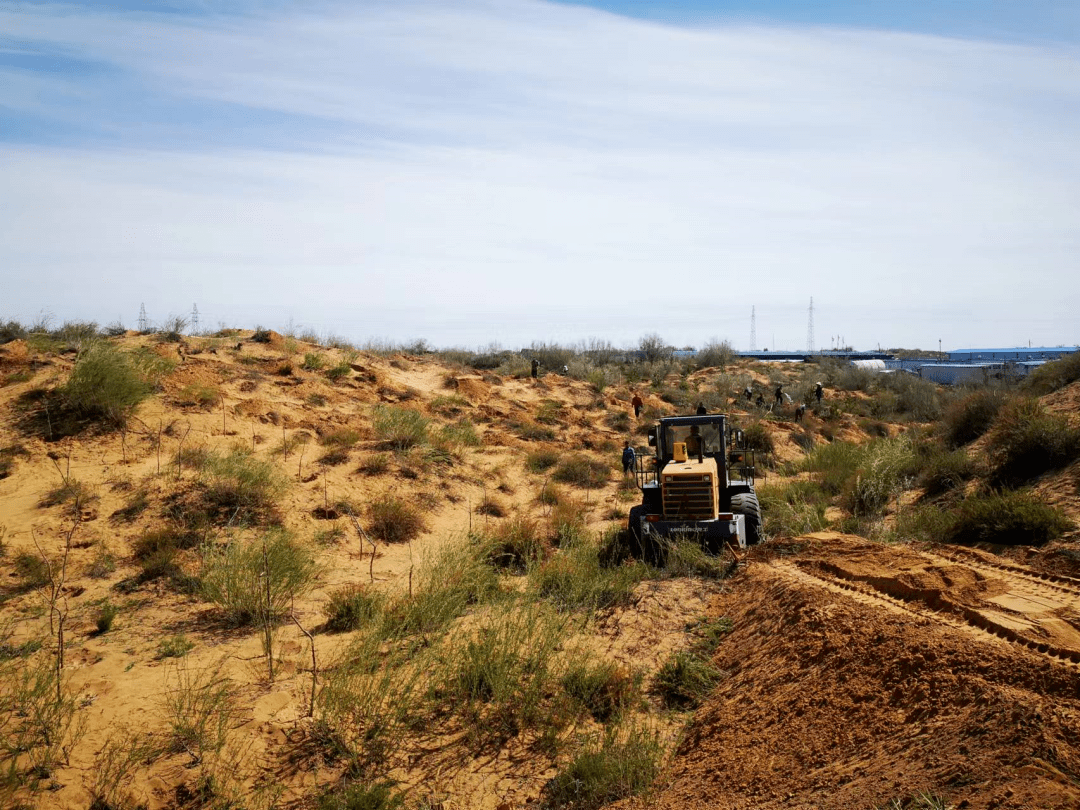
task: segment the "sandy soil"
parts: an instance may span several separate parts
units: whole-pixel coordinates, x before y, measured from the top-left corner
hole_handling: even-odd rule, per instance
[[[160,523],[163,503],[194,479],[181,452],[243,445],[278,466],[293,481],[279,506],[286,526],[304,538],[339,524],[343,538],[318,550],[324,570],[315,589],[296,606],[301,625],[317,629],[329,593],[344,585],[369,582],[388,590],[404,588],[415,556],[470,527],[502,520],[475,511],[483,499],[498,498],[509,513],[543,520],[548,509],[536,500],[546,476],[527,472],[523,457],[536,448],[576,449],[615,465],[623,440],[636,430],[626,385],[598,393],[585,383],[548,374],[537,382],[446,366],[429,357],[354,356],[349,375],[337,383],[299,366],[306,352],[320,353],[331,366],[345,355],[274,336],[270,344],[254,344],[249,333],[232,338],[159,345],[147,337],[128,336],[129,349],[142,344],[180,361],[159,393],[142,405],[124,433],[85,432],[48,442],[29,392],[63,381],[75,357],[38,354],[19,341],[0,348],[0,448],[19,446],[10,476],[0,479],[0,524],[6,527],[0,621],[11,644],[48,635],[42,592],[20,592],[13,561],[20,552],[58,554],[75,526],[66,595],[69,608],[65,670],[82,705],[85,735],[32,806],[84,810],[107,743],[115,734],[162,730],[164,696],[182,674],[216,667],[240,686],[242,712],[233,729],[250,798],[266,783],[282,786],[282,803],[300,807],[340,773],[306,753],[310,651],[306,637],[292,625],[280,629],[280,677],[268,683],[257,633],[224,628],[207,603],[152,582],[121,593],[116,586],[137,572],[131,541]],[[1011,559],[962,548],[885,546],[851,536],[825,533],[776,540],[751,552],[724,586],[685,579],[643,583],[632,607],[604,615],[594,629],[593,650],[649,677],[666,654],[687,644],[686,623],[703,615],[730,617],[734,628],[715,658],[727,677],[682,733],[658,792],[646,806],[736,808],[874,807],[925,789],[946,795],[953,806],[977,808],[1080,807],[1080,580],[1044,553],[1020,549]],[[476,758],[445,745],[415,751],[394,777],[453,808],[513,808],[535,802],[555,765],[521,745]],[[371,432],[371,405],[397,402],[423,411],[441,425],[467,415],[484,440],[449,466],[407,455],[392,457],[385,474],[365,474],[361,462],[380,451]],[[410,546],[381,546],[373,561],[346,519],[322,511],[344,497],[361,505],[387,491],[423,504],[427,530]],[[172,754],[141,768],[132,789],[152,809],[191,805],[191,758]],[[595,530],[622,520],[629,503],[619,500],[614,480],[603,487],[576,492]],[[320,464],[319,436],[345,426],[361,437],[341,465]],[[746,419],[738,396],[744,379],[766,385],[778,372],[757,364],[728,372],[728,410]],[[1076,466],[1038,485],[1047,497],[1077,515]],[[822,427],[809,418],[802,427],[787,419],[769,424],[780,460],[798,457],[797,433]],[[66,505],[43,505],[66,478],[88,487],[77,522]],[[159,656],[160,640],[182,632],[195,646],[181,662]],[[114,630],[98,635],[93,618],[105,598],[121,608]],[[349,636],[315,633],[318,659],[330,662]],[[1049,403],[1057,411],[1076,414],[1080,391],[1076,385]],[[140,489],[152,506],[130,521],[120,513]],[[866,439],[855,419],[833,426],[838,438]],[[92,577],[94,563],[109,553],[116,569]],[[663,398],[648,394],[648,412],[673,412]],[[716,390],[717,376],[694,375],[700,391]],[[674,736],[686,718],[678,716],[658,720]],[[198,405],[199,388],[209,388],[222,399]],[[550,438],[522,438],[538,425],[551,430]]]

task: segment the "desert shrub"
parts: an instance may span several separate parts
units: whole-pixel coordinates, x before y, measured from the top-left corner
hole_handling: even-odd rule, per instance
[[[194,647],[194,643],[189,640],[184,634],[175,634],[166,637],[160,640],[157,647],[157,654],[159,658],[179,658],[184,656]]]
[[[408,408],[390,405],[377,405],[372,412],[372,424],[375,435],[388,449],[403,451],[426,442],[430,420],[418,411]]]
[[[308,404],[317,407],[322,407],[327,405],[328,399],[323,395],[314,391],[313,393],[308,394],[305,400]]]
[[[314,582],[318,569],[312,552],[282,529],[268,531],[259,539],[246,544],[233,540],[221,546],[205,545],[203,551],[201,586],[203,596],[222,610],[227,621],[238,626],[251,624],[261,616],[280,617],[290,605],[294,598],[306,592]]]
[[[50,581],[48,564],[38,555],[27,552],[20,552],[13,560],[14,571],[21,581],[21,587],[28,589],[36,589],[47,585]]]
[[[1045,472],[1066,466],[1080,456],[1080,430],[1073,429],[1064,415],[1047,413],[1037,399],[1022,399],[1008,404],[1000,410],[991,432],[988,447],[992,469],[991,479],[996,485],[1017,486],[1032,480]]]
[[[440,447],[453,451],[466,447],[477,447],[481,445],[481,439],[473,423],[468,418],[464,417],[451,424],[443,426],[436,435],[434,443]]]
[[[383,651],[379,634],[365,633],[356,638],[336,663],[323,676],[321,689],[318,694],[319,716],[316,729],[334,753],[349,760],[350,769],[357,773],[372,773],[386,768],[386,763],[402,745],[408,731],[419,724],[423,703],[421,685],[430,668],[429,655],[422,653],[410,656]]]
[[[402,634],[430,634],[441,629],[471,606],[494,600],[500,593],[498,575],[488,563],[486,549],[467,537],[448,542],[441,548],[426,554],[417,567],[414,580],[415,586],[411,596],[401,598],[387,605],[380,632],[390,637]]]
[[[642,563],[630,563],[614,567],[606,567],[601,564],[600,548],[594,541],[580,541],[563,547],[529,572],[530,587],[536,595],[550,602],[557,608],[564,611],[596,611],[628,604],[632,599],[634,589],[638,583],[648,576],[648,568]]]
[[[68,381],[60,390],[65,402],[75,411],[89,418],[96,419],[118,426],[123,426],[136,407],[152,393],[152,383],[131,359],[106,342],[98,342],[80,355]]]
[[[830,387],[846,391],[869,391],[873,385],[875,374],[869,370],[848,365],[830,371],[828,375]]]
[[[942,409],[937,386],[929,381],[907,374],[888,374],[881,376],[880,383],[883,388],[893,394],[895,398],[892,407],[895,412],[921,422],[929,422],[937,419],[941,415]],[[883,416],[887,414],[874,414]]]
[[[559,461],[561,455],[558,450],[547,448],[542,448],[530,452],[526,457],[526,467],[530,472],[537,473],[541,473],[555,466]]]
[[[941,542],[951,531],[955,518],[953,510],[944,510],[933,504],[921,503],[909,509],[902,510],[897,516],[891,531],[887,531],[881,539],[886,542],[904,542],[917,541],[935,543]]]
[[[577,500],[567,497],[560,497],[556,491],[550,494],[555,498],[548,520],[548,534],[551,541],[558,546],[568,546],[584,541],[587,515],[584,506]]]
[[[301,366],[304,370],[313,371],[317,371],[323,368],[326,364],[325,357],[321,354],[313,352],[307,352],[304,356]]]
[[[487,560],[494,566],[523,574],[529,567],[545,557],[548,550],[535,521],[527,517],[520,516],[501,524],[490,533],[482,538],[482,542],[487,548]]]
[[[593,661],[589,655],[574,656],[561,677],[560,682],[563,689],[570,698],[599,722],[605,723],[622,713],[623,709],[628,708],[637,694],[638,686],[637,678],[625,668],[611,661]]]
[[[95,621],[95,625],[98,633],[105,633],[111,630],[115,619],[118,614],[118,608],[110,602],[106,601],[100,608]]]
[[[654,689],[668,708],[692,708],[698,706],[713,690],[723,677],[723,673],[707,658],[690,651],[679,651],[670,656],[662,665],[655,676]]]
[[[747,426],[743,431],[745,448],[765,453],[772,453],[775,449],[775,444],[772,435],[762,422],[756,422]]]
[[[328,369],[326,372],[326,377],[335,382],[349,375],[352,369],[350,363],[347,361],[341,361]]]
[[[14,469],[15,462],[15,458],[20,456],[29,457],[29,452],[22,444],[13,444],[0,448],[0,479],[8,477]]]
[[[184,531],[174,526],[167,526],[144,530],[132,543],[132,554],[136,561],[143,561],[163,552],[175,552],[194,547],[198,541],[198,536]]]
[[[69,477],[60,484],[47,492],[38,503],[43,507],[61,505],[67,505],[84,504],[97,499],[89,487],[78,480]]]
[[[318,460],[319,463],[326,466],[337,466],[345,463],[349,461],[350,455],[348,448],[344,447],[335,447],[323,454]]]
[[[1080,352],[1075,352],[1035,368],[1024,382],[1024,387],[1037,395],[1042,395],[1059,389],[1075,381],[1080,378]]]
[[[27,334],[26,328],[20,323],[13,320],[9,320],[4,322],[0,322],[0,346],[13,341],[25,338]]]
[[[824,493],[818,485],[809,481],[794,481],[786,485],[764,487],[757,490],[764,521],[772,536],[793,537],[812,532],[824,530],[828,525],[825,515],[827,503]]]
[[[320,797],[317,806],[319,810],[399,810],[407,806],[404,793],[395,792],[395,783],[388,781],[372,783],[352,783],[343,788],[339,788]]]
[[[354,585],[341,588],[332,593],[324,610],[327,632],[346,632],[355,630],[379,617],[384,607],[385,599],[379,592],[361,586]]]
[[[576,810],[596,810],[618,800],[647,793],[659,773],[663,754],[663,747],[658,733],[642,727],[633,727],[625,730],[617,728],[608,730],[601,739],[585,747],[553,778],[544,786],[540,807],[546,810],[569,808]]]
[[[270,343],[273,337],[271,331],[263,328],[261,325],[256,327],[251,338],[252,342],[266,344]]]
[[[225,745],[238,714],[238,697],[236,688],[232,682],[221,674],[220,667],[196,672],[181,663],[169,677],[164,696],[164,706],[170,733],[171,748],[175,753],[187,752],[194,762],[201,762],[206,755],[220,752]]]
[[[930,497],[957,489],[976,475],[976,466],[974,461],[962,448],[949,452],[936,452],[924,460],[922,468],[918,473],[917,484],[924,489],[924,496]]]
[[[944,412],[941,426],[942,432],[948,445],[956,449],[982,436],[989,430],[1001,407],[1007,402],[1009,397],[1004,391],[994,388],[982,388],[951,404]]]
[[[374,453],[364,457],[357,469],[357,472],[367,475],[380,475],[384,474],[389,470],[390,462],[390,458],[389,454],[383,453]]]
[[[603,461],[580,454],[573,454],[561,460],[552,473],[555,480],[575,486],[592,488],[604,485],[609,479],[611,470],[609,464]]]
[[[718,342],[714,339],[696,353],[694,360],[695,368],[700,369],[715,367],[723,371],[736,358],[736,352],[728,340]]]
[[[111,517],[114,520],[128,523],[132,522],[148,508],[150,504],[150,495],[147,489],[143,488],[139,488],[133,492],[124,506],[114,511]]]
[[[58,671],[51,656],[32,656],[26,659],[19,658],[5,663],[0,669],[0,765],[4,773],[0,778],[0,791],[7,787],[3,782],[21,780],[25,774],[33,779],[48,778],[59,764],[67,763],[69,754],[81,737],[84,727],[79,721],[80,698],[72,693],[63,671]]]
[[[818,484],[826,495],[833,496],[839,494],[857,473],[864,458],[864,451],[859,446],[845,442],[835,442],[816,447],[798,466],[814,475]]]
[[[348,448],[352,447],[359,441],[361,437],[359,432],[351,428],[345,427],[338,427],[325,432],[319,437],[319,441],[323,446],[330,447]]]
[[[998,494],[971,496],[961,502],[943,539],[947,542],[967,544],[982,543],[1041,546],[1075,527],[1073,522],[1057,508],[1045,503],[1033,494],[1023,491],[1011,491]]]
[[[879,440],[862,447],[862,460],[856,473],[846,486],[843,500],[846,507],[856,516],[876,516],[884,510],[890,500],[909,487],[918,473],[918,461],[910,441],[903,437],[891,440]]]
[[[387,543],[410,542],[425,529],[425,523],[421,512],[413,502],[387,494],[370,503],[367,508],[368,531],[376,538]]]
[[[556,435],[554,430],[548,426],[539,424],[529,420],[517,420],[509,423],[509,427],[522,439],[528,441],[545,442],[554,440]]]
[[[206,505],[223,517],[259,522],[268,517],[286,486],[285,480],[272,464],[254,457],[245,451],[234,450],[228,454],[208,453],[200,470],[200,480]]]
[[[428,405],[431,411],[445,418],[454,418],[458,417],[467,409],[471,407],[468,400],[458,395],[440,395],[433,398]],[[456,380],[452,379],[455,385],[457,384]]]
[[[560,722],[550,710],[545,698],[554,691],[559,672],[558,652],[566,641],[567,621],[539,605],[515,604],[480,616],[478,627],[463,628],[449,636],[441,647],[433,697],[462,716],[474,740],[512,737],[521,729]]]
[[[181,406],[193,406],[208,409],[218,404],[221,395],[218,389],[212,386],[204,384],[193,384],[187,386],[178,393],[176,399],[177,404]]]
[[[507,509],[502,500],[491,494],[487,494],[475,508],[476,513],[492,517],[505,517],[507,513]]]

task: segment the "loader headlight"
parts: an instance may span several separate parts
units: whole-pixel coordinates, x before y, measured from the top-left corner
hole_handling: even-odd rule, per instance
[[[706,484],[711,482],[711,477],[708,473],[703,476],[703,480]]]

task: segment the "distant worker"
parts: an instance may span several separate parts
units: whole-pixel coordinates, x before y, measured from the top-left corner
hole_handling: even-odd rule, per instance
[[[806,408],[806,404],[802,403],[795,409],[794,416],[795,421],[798,422],[801,420],[805,413]]]
[[[757,395],[756,401],[756,405],[761,408],[765,408],[766,404],[763,393],[759,391]]]
[[[703,441],[700,435],[698,425],[693,425],[689,434],[686,438],[686,448],[688,456],[701,456],[703,452]]]
[[[629,441],[625,441],[624,448],[622,454],[622,463],[624,476],[633,473],[636,459],[636,454],[634,450],[630,445]]]
[[[819,405],[823,398],[823,386],[821,382],[817,382],[815,385],[815,389],[814,394]]]
[[[747,384],[744,390],[744,394],[745,398],[748,403],[752,401],[753,394],[751,386]]]
[[[639,394],[635,392],[631,402],[632,406],[633,406],[635,418],[640,418],[643,407],[643,401]]]
[[[778,384],[775,390],[775,404],[778,406],[782,405],[783,401],[783,384]]]
[[[538,378],[539,362],[536,358],[531,361],[531,376],[534,380]]]
[[[707,415],[707,410],[703,403],[699,401],[696,411],[696,415]]]

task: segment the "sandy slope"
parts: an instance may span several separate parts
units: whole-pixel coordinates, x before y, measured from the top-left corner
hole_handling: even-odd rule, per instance
[[[69,507],[41,505],[66,476],[84,483],[92,497],[81,504],[68,581],[67,671],[83,705],[86,733],[33,806],[85,809],[102,750],[113,734],[164,729],[164,698],[182,674],[217,667],[241,687],[241,711],[234,728],[239,774],[254,804],[260,786],[280,785],[284,802],[303,803],[341,771],[310,754],[304,718],[310,673],[308,640],[292,625],[280,629],[280,677],[268,683],[257,634],[224,627],[208,604],[153,582],[122,593],[115,586],[136,574],[130,543],[156,524],[171,494],[192,484],[194,472],[177,457],[196,448],[224,450],[241,443],[277,466],[292,482],[279,506],[285,525],[306,539],[338,523],[342,538],[318,550],[323,568],[316,588],[296,606],[301,624],[316,629],[329,593],[344,585],[370,581],[382,589],[404,588],[416,558],[453,535],[502,520],[475,511],[484,498],[496,498],[509,512],[543,520],[548,509],[536,500],[546,476],[527,473],[522,459],[539,446],[581,451],[616,465],[621,442],[635,429],[625,385],[598,394],[584,382],[549,375],[536,382],[446,366],[429,357],[358,356],[341,382],[298,368],[305,352],[321,353],[332,366],[343,354],[274,337],[270,344],[254,344],[246,336],[189,342],[160,393],[141,406],[125,434],[84,432],[54,442],[29,427],[27,392],[63,380],[74,358],[37,355],[19,342],[0,348],[0,374],[28,375],[0,388],[0,447],[20,445],[12,475],[0,481],[0,524],[6,525],[7,556],[0,562],[8,597],[0,609],[12,643],[48,634],[41,592],[18,592],[12,561],[21,551],[59,553],[75,521]],[[732,618],[734,629],[715,660],[729,675],[679,743],[655,807],[868,807],[927,788],[946,793],[958,807],[1080,807],[1080,583],[1064,573],[1054,576],[1035,552],[1018,553],[1014,562],[963,549],[887,547],[826,532],[756,549],[724,587],[688,579],[643,583],[632,607],[602,616],[594,628],[593,650],[649,677],[666,654],[687,644],[686,623],[704,613]],[[477,759],[445,739],[414,750],[393,776],[450,808],[523,806],[537,798],[556,763],[517,742]],[[371,475],[359,469],[378,449],[371,430],[372,404],[407,404],[448,425],[460,414],[473,420],[484,441],[447,466],[406,454],[391,458],[385,473]],[[361,506],[388,491],[422,504],[428,528],[412,545],[381,546],[373,561],[345,518],[327,519],[321,509],[345,498]],[[133,791],[153,809],[190,803],[191,757],[175,753],[139,768]],[[613,483],[576,493],[596,530],[626,513]],[[322,465],[319,436],[346,426],[361,436],[342,465]],[[1075,468],[1039,485],[1048,495],[1076,514]],[[797,425],[787,419],[770,425],[780,459],[797,457]],[[747,379],[763,386],[775,370],[757,366],[731,371],[720,384],[736,395]],[[195,644],[183,663],[159,657],[160,639],[182,632]],[[93,626],[98,604],[106,597],[121,608],[114,630],[98,636]],[[348,635],[315,634],[317,658],[328,662],[348,641]],[[129,522],[116,516],[141,488],[152,506]],[[124,342],[177,356],[177,346],[130,335]],[[89,569],[106,550],[116,558],[116,569],[96,579]],[[551,439],[523,439],[543,408]],[[1076,414],[1076,386],[1050,403],[1055,409]],[[202,386],[219,392],[223,401],[201,408],[192,392]],[[703,395],[717,390],[715,371],[690,378]],[[671,413],[672,407],[651,392],[645,400],[650,412]],[[864,438],[853,419],[836,427],[838,437]],[[683,718],[663,717],[658,721],[673,734]],[[744,414],[739,400],[720,395],[729,411]]]

